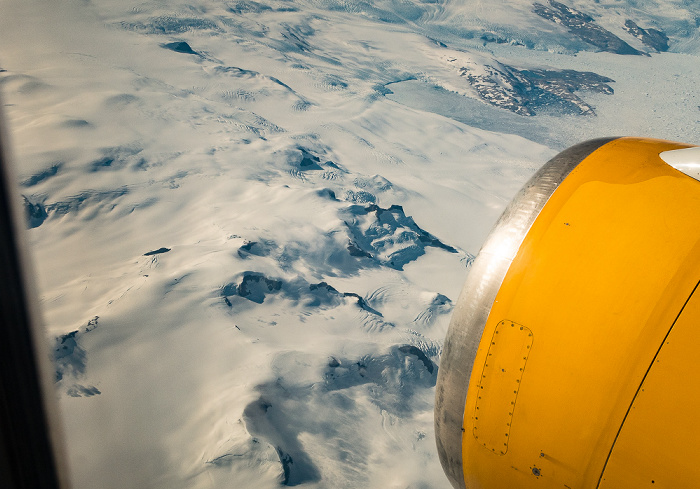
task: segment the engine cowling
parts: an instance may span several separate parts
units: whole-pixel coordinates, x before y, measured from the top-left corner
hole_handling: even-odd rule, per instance
[[[686,144],[642,138],[618,138],[587,141],[560,153],[535,174],[505,210],[475,260],[454,311],[442,355],[436,390],[435,424],[438,452],[447,476],[456,489],[528,488],[533,487],[584,488],[697,487],[700,483],[700,425],[697,412],[700,405],[700,378],[697,348],[700,343],[700,292],[696,293],[700,276],[700,182],[691,176],[700,166],[700,153]]]

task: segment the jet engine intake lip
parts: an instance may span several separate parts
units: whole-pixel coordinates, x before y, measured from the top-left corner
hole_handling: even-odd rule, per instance
[[[665,162],[677,170],[692,178],[700,181],[700,147],[697,146],[688,148],[666,151],[659,154],[659,157]]]
[[[437,378],[435,409],[435,429],[437,449],[444,471],[455,489],[466,488],[462,463],[462,439],[465,405],[473,363],[493,303],[509,268],[530,228],[551,196],[574,168],[592,153],[618,137],[589,140],[571,147],[551,159],[525,184],[505,210],[495,225],[475,259],[455,308],[445,341]]]

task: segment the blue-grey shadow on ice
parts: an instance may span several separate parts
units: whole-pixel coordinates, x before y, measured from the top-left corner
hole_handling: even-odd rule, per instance
[[[54,340],[52,356],[55,372],[55,382],[63,387],[67,395],[71,397],[89,397],[101,394],[100,390],[94,386],[85,386],[76,382],[85,376],[87,364],[87,353],[81,344],[82,336],[92,331],[98,327],[98,315],[87,322],[85,327],[57,337]]]
[[[294,418],[289,416],[293,413],[286,412],[280,408],[284,403],[284,397],[287,397],[284,389],[273,385],[260,386],[261,396],[258,400],[248,405],[243,412],[243,416],[248,432],[253,436],[261,438],[274,447],[278,454],[283,473],[282,485],[293,486],[320,480],[321,474],[304,449],[298,438],[299,433]]]
[[[421,349],[412,345],[395,345],[385,353],[364,355],[358,358],[330,357],[326,365],[316,375],[321,376],[313,384],[299,383],[295,374],[286,377],[286,364],[275,366],[282,376],[255,388],[261,395],[244,409],[243,418],[247,430],[254,439],[268,443],[277,451],[283,475],[281,482],[286,487],[321,481],[323,474],[299,439],[300,433],[310,433],[326,442],[331,456],[336,458],[339,470],[351,473],[370,462],[371,452],[354,426],[352,420],[367,415],[366,406],[358,402],[358,389],[381,411],[397,417],[409,417],[428,408],[423,404],[432,402],[432,396],[415,396],[418,391],[429,391],[434,387],[437,376],[437,367]],[[290,352],[292,364],[305,365],[310,369],[318,369],[302,352]],[[308,405],[323,406],[323,409],[308,410]],[[356,483],[362,486],[362,476],[358,474]],[[303,371],[301,378],[310,378]]]

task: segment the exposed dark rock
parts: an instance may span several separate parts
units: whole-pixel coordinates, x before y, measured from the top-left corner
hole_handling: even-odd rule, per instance
[[[362,296],[356,293],[350,292],[343,293],[344,297],[355,297],[357,300],[357,305],[362,309],[366,311],[379,317],[384,317],[381,313],[375,309],[369,306]]]
[[[483,100],[497,107],[506,109],[521,115],[532,116],[543,110],[553,110],[568,114],[595,115],[594,109],[577,95],[576,91],[589,91],[613,95],[613,89],[607,84],[615,81],[607,77],[591,72],[583,72],[572,70],[518,69],[495,61],[492,65],[485,65],[476,70],[467,66],[459,69],[461,75],[467,79]]]
[[[99,316],[95,316],[91,319],[90,319],[85,327],[84,332],[88,332],[92,331],[98,327],[98,324]]]
[[[233,14],[260,13],[271,11],[282,12],[294,12],[298,10],[296,7],[282,5],[274,7],[253,1],[237,1],[232,3],[227,3],[227,10]]]
[[[438,40],[430,37],[428,37],[429,40],[435,44],[440,47],[445,48],[447,47],[447,45],[441,41]],[[436,1],[433,3],[437,3],[437,0]],[[430,2],[425,2],[428,3]]]
[[[48,215],[46,208],[42,203],[33,203],[25,196],[21,196],[23,197],[27,227],[31,229],[39,226],[47,219]]]
[[[325,282],[321,282],[317,284],[310,284],[308,288],[312,291],[323,290],[329,293],[334,294],[339,294],[337,290],[333,287]]]
[[[68,388],[66,394],[71,397],[90,397],[101,394],[101,391],[97,387],[93,386],[84,386],[79,384],[75,384]]]
[[[373,402],[389,412],[398,414],[410,412],[412,408],[410,399],[415,391],[422,388],[429,388],[435,385],[437,374],[437,367],[421,349],[412,345],[393,346],[388,353],[380,355],[366,355],[358,359],[333,357],[339,365],[335,366],[329,365],[325,371],[325,388],[330,391],[340,390],[359,385],[376,385],[379,389],[369,389]],[[407,357],[415,357],[407,361]]]
[[[318,195],[322,197],[326,198],[332,201],[338,201],[338,200],[335,193],[332,189],[325,188],[318,191],[317,192]]]
[[[444,314],[450,313],[453,307],[452,302],[449,298],[441,294],[437,293],[427,308],[420,312],[414,320],[414,322],[425,325],[429,325],[433,323],[438,316]]]
[[[214,68],[214,72],[221,73],[225,73],[232,76],[237,77],[250,77],[261,76],[259,72],[254,71],[232,66],[224,67],[218,66]]]
[[[419,227],[410,216],[406,216],[402,207],[397,204],[385,209],[373,204],[366,207],[354,205],[345,211],[353,218],[345,221],[350,236],[350,241],[347,248],[351,256],[366,257],[377,261],[382,265],[402,271],[405,264],[414,260],[425,253],[424,249],[428,246],[440,248],[452,253],[457,253],[456,249],[443,243],[437,238]]]
[[[103,148],[101,151],[104,156],[92,161],[88,169],[93,172],[104,171],[110,170],[111,171],[118,170],[130,165],[134,167],[145,166],[146,160],[138,154],[142,153],[142,148],[137,148],[125,146],[117,147]]]
[[[161,247],[159,249],[147,252],[142,256],[151,256],[166,253],[172,250],[169,248]]]
[[[85,373],[86,363],[86,351],[77,343],[79,330],[75,331],[56,337],[53,352],[53,358],[56,370],[56,382],[61,381],[67,374],[77,378]]]
[[[635,37],[642,41],[643,44],[659,52],[663,52],[669,50],[669,44],[668,46],[669,39],[664,32],[656,29],[650,28],[645,29],[639,26],[634,21],[627,19],[624,25],[625,30]]]
[[[157,34],[174,34],[200,30],[218,30],[217,24],[210,20],[193,17],[167,16],[158,16],[149,19],[147,22],[121,22],[121,26],[126,29],[142,31],[146,33]]]
[[[360,204],[364,204],[375,203],[376,199],[375,195],[369,192],[365,191],[359,191],[347,190],[345,196],[345,200],[351,202]]]
[[[83,128],[92,126],[93,125],[89,122],[83,119],[71,119],[63,122],[62,125],[63,127],[72,128]]]
[[[241,281],[239,284],[232,283],[225,285],[222,289],[221,295],[226,298],[237,295],[256,303],[261,304],[263,303],[267,295],[279,292],[282,288],[282,281],[268,278],[262,274],[257,272],[245,272]]]
[[[274,294],[289,300],[299,303],[306,308],[330,309],[346,304],[354,302],[358,307],[371,315],[372,321],[378,321],[384,326],[394,326],[379,319],[384,317],[381,312],[371,307],[362,296],[354,292],[340,292],[332,286],[325,282],[310,284],[300,277],[289,281],[281,279],[272,279],[258,272],[245,272],[240,282],[232,282],[222,287],[220,293],[224,303],[230,308],[234,308],[237,299],[233,297],[239,297],[261,305],[269,295]]]
[[[261,13],[267,11],[271,11],[272,7],[253,1],[235,1],[237,2],[227,4],[227,10],[232,13],[236,14],[251,13]]]
[[[585,42],[594,46],[603,51],[625,55],[643,55],[644,53],[633,48],[614,34],[595,23],[594,19],[590,16],[573,8],[553,0],[549,0],[551,8],[539,3],[533,4],[533,12],[542,17],[551,21],[562,25],[568,28],[570,33],[578,37]]]
[[[211,460],[208,460],[206,463],[219,467],[230,467],[233,462],[235,457],[239,457],[242,455],[231,454],[230,452],[225,454],[217,457]]]
[[[400,352],[416,356],[425,366],[429,373],[433,373],[435,367],[434,363],[430,360],[424,352],[418,348],[412,345],[405,345],[398,348]]]
[[[320,157],[303,147],[299,146],[295,149],[297,150],[289,161],[301,171],[318,170],[323,170],[323,168],[320,164]]]
[[[302,290],[302,292],[307,298],[305,305],[307,307],[334,307],[341,304],[343,295],[333,287],[325,282],[321,282],[317,284],[310,284],[308,287],[308,292]]]
[[[497,34],[492,32],[487,32],[481,35],[481,39],[486,42],[496,43],[499,44],[505,44],[510,42],[511,41],[507,38],[501,37]]]
[[[113,201],[129,193],[127,186],[120,189],[108,191],[87,191],[71,197],[66,200],[45,205],[47,212],[52,212],[61,215],[67,214],[71,212],[76,212],[88,204],[97,206],[108,205],[111,207],[114,205]]]
[[[107,167],[111,167],[112,165],[115,161],[115,159],[111,157],[103,157],[92,162],[93,168],[93,170],[96,170]]]
[[[30,187],[36,185],[41,182],[46,180],[58,174],[59,170],[62,168],[63,164],[59,162],[44,170],[36,174],[31,176],[25,180],[20,183],[24,187]]]
[[[164,48],[178,53],[187,54],[199,55],[199,53],[193,50],[190,45],[186,42],[182,41],[178,41],[160,45]]]
[[[262,303],[266,293],[273,293],[279,291],[282,285],[282,282],[277,280],[269,279],[263,276],[255,275],[245,275],[238,289],[238,294],[242,297],[246,298],[254,302]]]
[[[270,255],[273,250],[276,246],[273,241],[265,240],[260,241],[248,241],[241,246],[238,250],[238,254],[240,258],[246,259],[250,257],[251,255],[264,257]]]
[[[373,258],[371,254],[370,253],[359,248],[355,243],[351,242],[348,243],[347,249],[351,256],[358,257],[362,257]]]
[[[293,463],[294,463],[292,457],[287,453],[283,451],[280,447],[276,447],[277,452],[282,466],[284,475],[282,483],[284,486],[290,485],[290,476],[292,471]],[[296,483],[292,485],[297,485]]]

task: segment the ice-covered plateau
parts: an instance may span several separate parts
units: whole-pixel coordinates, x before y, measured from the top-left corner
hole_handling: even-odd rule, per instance
[[[630,134],[698,142],[699,6],[682,1],[509,2],[300,0],[92,1],[67,0],[47,9],[41,0],[3,0],[0,23],[0,86],[36,270],[39,297],[46,323],[74,488],[227,488],[448,488],[433,442],[433,394],[449,317],[475,253],[507,202],[536,169],[562,148],[591,137]]]

